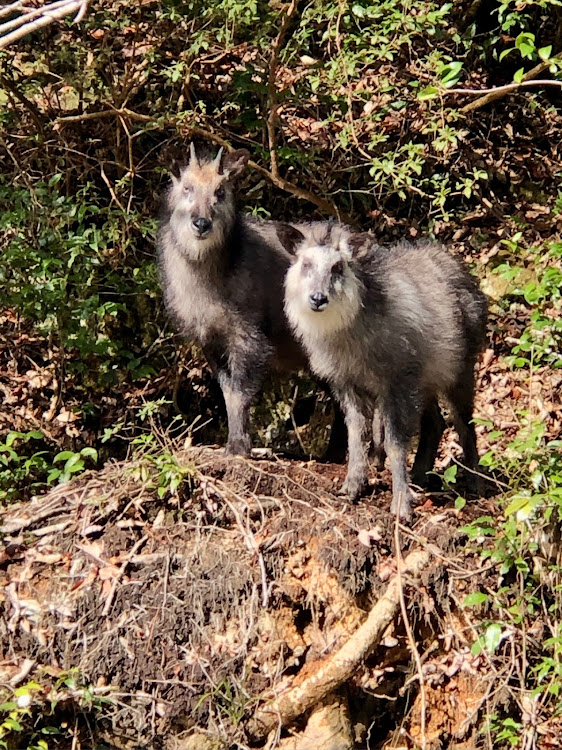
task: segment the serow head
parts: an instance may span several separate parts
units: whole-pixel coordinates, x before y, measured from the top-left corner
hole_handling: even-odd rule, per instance
[[[359,282],[354,272],[351,252],[342,230],[338,227],[324,229],[313,227],[309,237],[305,227],[303,232],[291,226],[286,230],[285,226],[277,231],[281,243],[295,257],[286,277],[285,290],[286,310],[292,322],[297,325],[304,325],[304,321],[311,317],[310,325],[317,325],[321,328],[340,329],[348,325],[355,316],[360,305]]]
[[[179,176],[172,174],[172,184],[169,194],[169,203],[176,228],[180,228],[182,236],[187,240],[191,237],[195,241],[211,240],[215,237],[222,237],[229,229],[235,214],[233,188],[234,179],[244,170],[249,158],[249,152],[244,149],[225,154],[221,147],[214,159],[207,155],[198,155],[193,143],[190,143],[190,157],[188,165],[179,170]]]

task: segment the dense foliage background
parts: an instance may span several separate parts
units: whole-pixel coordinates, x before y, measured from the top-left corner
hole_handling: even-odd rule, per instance
[[[186,155],[190,139],[215,150],[220,145],[249,148],[254,159],[238,191],[241,208],[272,219],[335,215],[373,232],[382,240],[430,235],[448,243],[472,265],[492,301],[488,360],[495,368],[482,386],[478,417],[485,464],[501,473],[505,515],[499,520],[484,519],[469,532],[473,539],[490,541],[485,554],[500,567],[499,592],[480,623],[488,647],[499,648],[504,627],[524,628],[525,619],[543,611],[550,630],[527,651],[510,711],[491,722],[498,746],[539,747],[523,741],[522,725],[536,727],[561,710],[557,699],[562,683],[559,568],[550,563],[548,581],[532,562],[541,532],[556,520],[562,499],[561,420],[562,193],[557,189],[562,170],[561,88],[547,85],[511,91],[490,104],[450,89],[480,89],[538,77],[561,81],[562,4],[556,0],[476,0],[448,3],[407,0],[316,0],[283,4],[277,1],[93,0],[83,21],[57,23],[0,52],[0,286],[0,498],[4,503],[26,498],[78,472],[133,450],[148,451],[159,462],[161,493],[176,492],[183,474],[167,450],[169,436],[192,422],[194,440],[216,441],[225,427],[217,416],[220,400],[196,348],[177,341],[163,311],[153,252],[159,196],[167,184],[167,166]],[[302,381],[267,392],[256,411],[256,442],[298,449],[293,428],[299,408],[310,416],[310,383]],[[302,424],[306,450],[316,450],[315,434]],[[175,419],[178,406],[186,415],[186,424]]]

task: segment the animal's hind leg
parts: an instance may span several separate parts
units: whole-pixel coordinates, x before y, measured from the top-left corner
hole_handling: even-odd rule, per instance
[[[412,480],[414,484],[422,487],[426,485],[428,480],[427,473],[433,469],[436,455],[446,424],[444,420],[436,398],[431,398],[426,404],[421,417],[419,442],[414,463],[412,470]]]
[[[453,411],[454,424],[459,436],[460,443],[463,450],[465,464],[469,471],[469,484],[472,489],[480,493],[482,489],[481,479],[475,474],[479,461],[474,423],[472,423],[474,403],[474,362],[469,362],[458,381],[448,394]]]
[[[373,466],[379,471],[383,471],[386,455],[384,445],[384,422],[380,407],[376,404],[373,412],[372,429],[372,435],[373,439],[371,452],[373,457]]]
[[[407,456],[411,439],[418,429],[421,405],[418,393],[418,384],[416,379],[405,378],[403,380],[393,384],[388,393],[384,394],[382,401],[382,410],[384,418],[385,446],[392,474],[392,487],[393,497],[391,507],[391,512],[396,513],[403,519],[409,518],[413,494],[409,487],[409,481],[407,469]]]

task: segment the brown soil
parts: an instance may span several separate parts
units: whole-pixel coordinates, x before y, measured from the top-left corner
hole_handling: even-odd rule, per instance
[[[70,711],[85,744],[105,738],[115,747],[220,747],[235,743],[263,745],[263,740],[246,736],[247,723],[259,705],[320,664],[326,656],[341,647],[362,622],[395,573],[394,520],[390,513],[389,476],[385,473],[373,483],[372,494],[353,507],[336,494],[344,470],[342,466],[279,460],[226,459],[218,449],[191,448],[174,454],[190,475],[180,496],[158,499],[156,469],[149,461],[115,463],[27,503],[12,507],[4,516],[1,579],[2,682],[16,684],[26,659],[34,661],[29,673],[44,687],[35,693],[35,702],[55,701],[61,716]],[[414,747],[424,712],[427,738],[441,738],[430,747],[447,747],[446,739],[469,737],[488,692],[486,663],[470,655],[471,627],[457,604],[475,585],[470,572],[479,565],[476,555],[455,559],[464,539],[461,526],[475,516],[494,513],[492,500],[474,501],[458,512],[450,496],[440,496],[440,509],[428,498],[422,498],[410,528],[400,530],[402,556],[417,548],[429,549],[433,560],[415,587],[404,581],[405,596],[425,675],[425,710],[421,711],[419,682],[401,617],[386,632],[385,637],[343,690],[356,746]]]

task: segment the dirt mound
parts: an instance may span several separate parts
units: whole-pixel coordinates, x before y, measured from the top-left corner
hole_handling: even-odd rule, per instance
[[[471,626],[458,604],[475,585],[478,559],[469,555],[456,559],[464,538],[460,527],[472,517],[493,512],[492,502],[482,500],[455,511],[452,502],[438,510],[429,501],[416,512],[410,529],[395,527],[390,507],[389,477],[384,472],[369,497],[352,507],[336,494],[344,467],[277,460],[226,459],[218,449],[182,450],[174,454],[186,477],[181,494],[159,498],[159,474],[154,464],[142,460],[112,464],[31,502],[12,507],[3,520],[1,631],[3,647],[0,681],[16,686],[32,676],[39,686],[32,694],[37,705],[49,700],[70,720],[84,743],[104,738],[113,747],[197,747],[258,746],[304,748],[377,746],[394,738],[393,747],[413,747],[423,728],[430,747],[440,747],[444,737],[469,740],[488,692],[489,672],[483,657],[470,655]],[[401,541],[396,555],[396,532]]]

